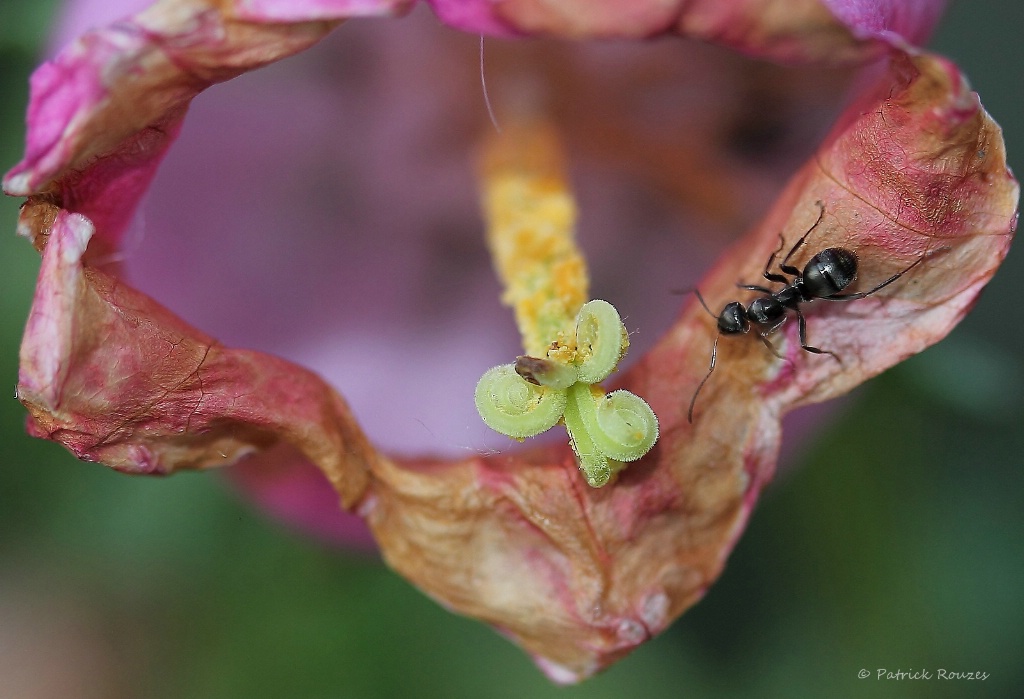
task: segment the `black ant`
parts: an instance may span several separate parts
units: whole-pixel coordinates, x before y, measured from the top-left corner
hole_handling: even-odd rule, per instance
[[[923,261],[927,255],[920,258],[906,268],[867,291],[845,294],[840,294],[857,278],[858,262],[854,252],[840,247],[828,248],[814,255],[800,271],[788,262],[822,220],[825,210],[822,202],[817,202],[820,212],[816,221],[796,242],[778,265],[783,274],[770,272],[772,265],[784,246],[784,239],[780,233],[780,246],[769,256],[762,275],[767,281],[784,284],[783,288],[775,291],[760,285],[738,284],[739,288],[760,292],[765,295],[756,298],[746,307],[738,301],[729,302],[717,317],[708,307],[699,290],[693,290],[704,309],[717,320],[718,332],[713,344],[709,369],[691,399],[687,415],[688,421],[692,423],[694,406],[699,393],[715,369],[718,340],[722,334],[730,335],[747,333],[753,324],[758,337],[776,357],[788,361],[776,349],[767,338],[785,322],[788,309],[794,311],[798,319],[800,345],[803,350],[815,354],[828,354],[842,364],[841,359],[835,353],[808,345],[806,333],[806,320],[799,305],[818,299],[833,301],[849,301],[867,297],[890,285]]]

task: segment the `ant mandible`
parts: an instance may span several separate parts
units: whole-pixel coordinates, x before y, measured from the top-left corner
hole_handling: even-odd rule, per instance
[[[807,344],[806,319],[799,305],[818,299],[833,301],[849,301],[867,297],[890,285],[923,261],[926,257],[921,257],[906,268],[867,291],[845,294],[840,293],[857,279],[858,261],[854,252],[840,247],[828,248],[814,255],[801,270],[789,264],[790,259],[799,250],[813,230],[821,223],[826,208],[820,200],[817,204],[820,210],[817,220],[795,243],[778,265],[782,274],[772,272],[771,267],[784,246],[784,238],[780,232],[780,245],[768,258],[763,273],[764,280],[784,284],[777,292],[760,285],[738,284],[739,288],[760,292],[765,295],[756,298],[746,307],[738,301],[729,302],[717,316],[709,308],[698,289],[693,290],[704,309],[717,320],[718,331],[713,344],[709,369],[694,393],[687,412],[688,421],[692,424],[694,407],[699,393],[714,371],[716,364],[718,339],[724,334],[731,335],[747,333],[753,325],[759,338],[776,357],[787,361],[766,337],[776,331],[785,322],[788,309],[796,313],[799,325],[799,341],[802,349],[812,354],[827,354],[842,363],[835,353]]]

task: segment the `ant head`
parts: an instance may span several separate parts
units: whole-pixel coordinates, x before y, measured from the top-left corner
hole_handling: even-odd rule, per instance
[[[734,301],[726,305],[719,316],[717,322],[720,332],[724,334],[731,334],[746,333],[749,328],[749,322],[743,305],[739,302]]]

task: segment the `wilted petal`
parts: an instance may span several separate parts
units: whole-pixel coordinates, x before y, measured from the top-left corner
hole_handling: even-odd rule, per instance
[[[61,211],[56,214],[44,252],[36,293],[22,345],[18,397],[30,411],[30,433],[60,442],[80,458],[132,473],[167,473],[181,469],[227,465],[253,450],[265,449],[283,441],[295,446],[327,475],[344,502],[351,506],[366,486],[372,451],[339,395],[310,372],[278,358],[256,352],[225,348],[181,321],[154,301],[98,270],[84,267],[81,260],[94,230],[86,217]]]
[[[605,2],[578,0],[426,0],[446,23],[468,31],[501,35],[547,35],[576,38],[641,38],[674,33],[731,47],[759,57],[785,61],[838,62],[861,59],[878,53],[882,48],[876,40],[918,43],[928,36],[945,6],[945,0],[780,0],[609,0]]]
[[[340,18],[398,15],[405,11],[416,0],[241,0],[231,3],[237,16],[259,22],[284,22],[289,23],[324,20],[335,22]]]
[[[861,258],[861,285],[881,281],[925,255],[934,254],[897,283],[867,299],[845,303],[818,302],[807,310],[814,344],[837,352],[844,364],[800,350],[794,322],[785,327],[784,352],[791,363],[780,362],[751,336],[721,338],[718,370],[701,396],[694,426],[687,424],[686,405],[707,368],[716,322],[693,302],[675,327],[620,383],[648,400],[662,422],[662,440],[647,457],[631,467],[614,486],[597,491],[581,485],[570,450],[558,447],[518,455],[454,463],[379,464],[366,514],[389,563],[453,609],[490,621],[520,642],[555,680],[572,681],[596,672],[663,628],[702,595],[719,573],[760,492],[773,473],[783,412],[796,405],[834,396],[944,337],[963,315],[1006,254],[1015,222],[1018,187],[1006,167],[1001,135],[952,65],[935,57],[895,55],[888,74],[871,98],[853,106],[817,157],[796,176],[763,225],[733,249],[701,287],[712,305],[737,298],[737,281],[757,282],[782,230],[791,245],[816,220],[818,199],[825,204],[825,221],[795,263],[832,244],[854,249]]]
[[[795,177],[764,222],[741,247],[750,255],[727,257],[702,287],[706,298],[724,302],[736,296],[735,282],[761,283],[764,262],[779,245],[779,231],[786,234],[785,252],[816,221],[819,200],[826,212],[793,264],[801,268],[813,253],[832,246],[850,249],[859,257],[859,282],[848,290],[867,290],[923,259],[908,275],[871,297],[847,303],[817,302],[809,326],[809,343],[836,353],[842,363],[801,351],[794,323],[785,328],[787,365],[779,368],[761,348],[744,343],[740,354],[733,356],[735,344],[725,339],[718,345],[743,382],[758,383],[757,375],[768,365],[780,372],[761,389],[763,400],[781,409],[834,397],[941,339],[964,316],[1007,252],[1015,225],[1018,185],[1006,165],[1001,130],[987,115],[955,66],[935,56],[895,53],[888,76],[869,95],[846,111],[840,125],[815,157]],[[709,320],[699,308],[690,310],[699,326]]]
[[[307,48],[334,28],[354,5],[361,13],[394,14],[409,4],[402,0],[302,3],[291,8],[289,24],[268,10],[282,3],[251,7],[244,1],[215,3],[208,0],[165,0],[126,20],[83,35],[32,75],[25,158],[4,177],[4,192],[18,196],[45,194],[59,201],[64,209],[85,214],[95,224],[100,239],[108,246],[116,245],[166,150],[178,132],[191,98],[210,86]],[[331,6],[337,11],[328,18]]]

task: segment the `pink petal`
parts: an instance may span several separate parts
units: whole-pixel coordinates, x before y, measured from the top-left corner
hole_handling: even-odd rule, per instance
[[[402,0],[349,3],[313,3],[291,6],[290,13],[299,17],[306,10],[321,18],[331,4],[339,6],[331,21],[302,21],[285,24],[265,12],[281,2],[258,7],[197,1],[158,3],[130,19],[85,34],[32,75],[26,155],[4,178],[4,192],[18,196],[42,193],[59,197],[66,209],[82,213],[92,220],[105,244],[115,246],[170,143],[175,139],[189,101],[205,88],[309,47],[346,17],[345,8],[356,5],[361,13],[395,14],[407,5]]]
[[[324,20],[333,21],[341,18],[398,16],[410,8],[415,0],[238,0],[236,4],[238,16],[255,21],[270,22],[299,22]]]
[[[929,35],[945,5],[945,0],[698,0],[667,2],[649,0],[470,0],[426,0],[444,22],[469,32],[499,35],[547,35],[575,38],[642,38],[666,34],[676,34],[722,44],[762,58],[786,61],[841,61],[862,59],[879,51],[880,45],[873,40],[919,43]]]
[[[298,532],[318,540],[350,551],[354,549],[369,553],[377,551],[376,543],[364,521],[358,516],[340,508],[337,493],[323,473],[309,462],[299,451],[287,444],[280,445],[246,457],[228,471],[231,480],[245,497],[263,508],[266,512]]]
[[[925,42],[941,16],[947,4],[946,0],[822,0],[830,11],[859,38],[885,38],[895,35],[912,44],[921,45]]]

